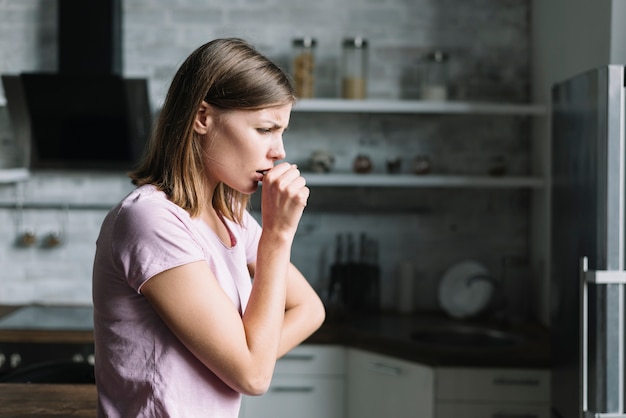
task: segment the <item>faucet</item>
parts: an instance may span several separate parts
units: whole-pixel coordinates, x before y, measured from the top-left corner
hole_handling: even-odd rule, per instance
[[[469,277],[466,281],[466,286],[471,286],[474,282],[480,281],[488,283],[492,286],[494,293],[491,299],[490,304],[491,315],[495,319],[506,322],[506,313],[508,302],[500,280],[492,276],[485,274],[477,274]]]
[[[478,281],[482,281],[490,283],[494,288],[494,289],[499,287],[500,285],[499,281],[492,276],[483,274],[477,274],[473,276],[472,276],[467,279],[466,284],[468,286],[472,285],[474,282]]]

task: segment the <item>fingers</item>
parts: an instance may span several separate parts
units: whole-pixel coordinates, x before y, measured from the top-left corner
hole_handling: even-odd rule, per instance
[[[265,176],[263,182],[265,187],[266,186],[276,187],[279,193],[284,193],[290,196],[297,197],[305,206],[310,192],[306,186],[306,181],[295,164],[281,163],[270,170]]]
[[[300,175],[300,171],[297,169],[297,165],[285,162],[275,166],[266,173],[264,177],[264,182],[273,182],[281,180],[288,182],[292,181]]]
[[[307,203],[310,192],[306,184],[306,180],[302,177],[300,172],[296,165],[287,163],[282,163],[277,165],[267,172],[263,180],[262,209],[264,216],[269,218],[273,218],[273,222],[282,219],[287,224],[296,225],[303,210]]]

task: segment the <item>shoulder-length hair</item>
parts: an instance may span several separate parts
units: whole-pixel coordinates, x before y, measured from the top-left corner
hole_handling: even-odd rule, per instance
[[[287,74],[275,64],[257,51],[246,41],[237,38],[215,39],[199,47],[184,61],[174,76],[145,153],[137,168],[129,172],[129,177],[136,186],[152,184],[166,193],[170,200],[189,212],[192,217],[197,217],[210,200],[214,208],[225,217],[240,223],[250,197],[233,189],[222,182],[215,189],[213,196],[208,196],[202,144],[193,127],[197,112],[202,101],[224,111],[235,109],[255,110],[272,106],[292,104],[296,101],[294,89]]]

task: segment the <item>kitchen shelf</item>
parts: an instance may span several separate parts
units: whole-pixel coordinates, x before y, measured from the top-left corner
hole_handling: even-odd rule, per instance
[[[315,112],[374,113],[435,114],[481,114],[523,116],[544,116],[548,114],[546,106],[539,104],[505,103],[472,102],[458,101],[434,101],[412,100],[374,99],[355,100],[324,98],[318,99],[300,99],[293,108],[293,112]]]
[[[347,187],[363,186],[368,187],[404,187],[427,188],[467,187],[484,188],[541,188],[545,186],[544,179],[536,177],[510,176],[493,177],[487,176],[443,175],[409,175],[397,174],[393,175],[385,174],[351,174],[331,173],[327,174],[309,173],[303,173],[308,186]]]
[[[11,168],[9,169],[0,169],[0,184],[9,183],[13,183],[26,180],[29,176],[29,171],[25,168]]]

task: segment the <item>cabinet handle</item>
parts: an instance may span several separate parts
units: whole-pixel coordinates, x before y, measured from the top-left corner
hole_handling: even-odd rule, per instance
[[[287,354],[283,356],[280,360],[303,361],[311,361],[315,358],[313,354],[301,354],[293,353],[291,354]]]
[[[377,373],[393,376],[400,376],[402,373],[402,368],[394,366],[387,365],[383,363],[377,362],[376,363],[372,363],[372,365],[371,370]]]
[[[313,392],[314,388],[310,386],[278,386],[271,389],[272,392],[283,393],[306,393]]]
[[[514,378],[500,377],[493,380],[493,385],[499,385],[506,386],[504,385],[526,386],[540,386],[540,380],[535,378]]]

